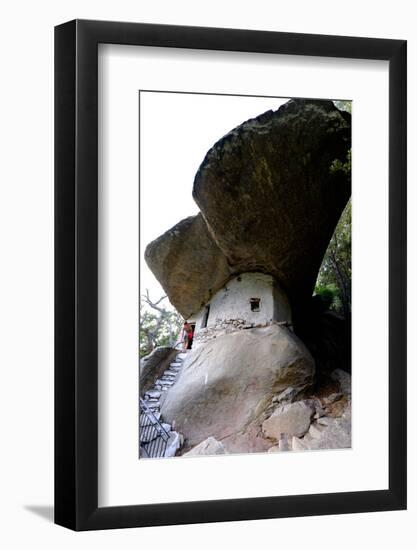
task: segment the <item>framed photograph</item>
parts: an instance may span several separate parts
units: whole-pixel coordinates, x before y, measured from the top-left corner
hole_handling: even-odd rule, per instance
[[[76,530],[84,530],[393,510],[406,509],[406,41],[396,40],[77,20],[55,27],[55,523]]]

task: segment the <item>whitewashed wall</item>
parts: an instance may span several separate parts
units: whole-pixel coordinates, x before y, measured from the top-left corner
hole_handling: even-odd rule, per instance
[[[240,319],[249,324],[267,323],[273,320],[291,322],[291,308],[288,300],[272,276],[261,273],[244,273],[231,280],[221,289],[216,293],[208,304],[210,308],[207,324],[207,328],[211,328],[223,321]],[[205,315],[205,307],[199,312],[188,320],[196,325],[195,332],[201,331]],[[252,311],[250,302],[251,298],[260,298],[259,311]]]

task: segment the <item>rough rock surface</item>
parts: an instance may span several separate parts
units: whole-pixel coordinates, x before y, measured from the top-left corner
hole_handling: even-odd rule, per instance
[[[147,246],[145,260],[168,295],[171,302],[185,318],[196,311],[234,274],[251,271],[265,272],[276,277],[287,293],[291,302],[303,301],[311,293],[324,252],[343,209],[350,195],[350,175],[342,169],[332,169],[333,163],[337,159],[343,163],[351,144],[350,115],[337,109],[330,100],[289,100],[276,111],[269,111],[240,125],[217,142],[208,152],[195,177],[193,194],[202,214],[185,219]]]
[[[196,446],[190,451],[182,455],[188,457],[197,456],[227,454],[227,452],[223,444],[215,439],[214,437],[209,437]]]
[[[265,450],[271,446],[262,433],[261,427],[262,421],[266,419],[273,397],[289,386],[304,387],[312,382],[314,371],[314,363],[309,352],[299,339],[287,328],[276,325],[267,327],[250,329],[221,336],[198,347],[188,354],[177,382],[167,393],[166,398],[161,407],[161,412],[165,421],[171,423],[175,420],[175,428],[184,435],[186,446],[197,445],[203,439],[212,436],[224,443],[229,452],[245,452]]]
[[[263,422],[262,428],[266,437],[278,440],[280,440],[282,435],[287,435],[299,437],[303,436],[309,429],[311,420],[315,412],[315,408],[307,401],[298,401],[293,403],[279,406],[268,419]]]
[[[304,401],[314,407],[316,412],[308,429],[304,435],[296,436],[289,438],[284,435],[279,441],[278,445],[273,445],[267,452],[288,451],[351,448],[351,382],[349,374],[339,369],[332,372],[332,378],[336,379],[340,387],[340,391],[331,393],[322,398],[313,397]],[[324,404],[324,409],[321,409],[320,403]],[[295,402],[294,405],[301,402]]]
[[[292,450],[309,450],[328,449],[351,448],[351,426],[350,409],[338,418],[332,418],[326,419],[326,424],[323,426],[323,422],[311,425],[307,434],[301,439],[293,436],[292,443]]]
[[[182,435],[177,432],[173,431],[172,430],[169,434],[169,439],[166,447],[164,456],[167,458],[175,456],[177,452],[181,447],[183,442],[182,439]]]
[[[171,303],[185,318],[198,311],[209,301],[213,293],[223,286],[224,282],[228,280],[232,272],[228,265],[226,258],[212,238],[202,217],[199,213],[198,215],[184,219],[147,246],[145,253],[145,260],[167,294]]]
[[[273,397],[273,402],[284,404],[285,403],[289,403],[293,402],[293,401],[299,392],[298,388],[296,389],[290,386],[287,388],[277,396]]]
[[[340,369],[337,369],[332,372],[331,377],[331,378],[339,383],[341,391],[346,395],[349,396],[351,395],[351,378],[350,374]]]
[[[193,195],[216,242],[236,271],[263,271],[276,277],[291,299],[310,295],[325,251],[336,224],[350,196],[350,175],[341,169],[331,169],[336,158],[344,163],[351,144],[350,114],[337,110],[332,101],[295,99],[288,102],[275,111],[269,111],[240,125],[217,142],[207,154],[195,178]]]

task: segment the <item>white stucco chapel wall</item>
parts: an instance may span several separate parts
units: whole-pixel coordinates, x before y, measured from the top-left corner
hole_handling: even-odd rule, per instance
[[[243,273],[227,282],[198,313],[189,319],[190,323],[195,323],[195,334],[206,328],[213,328],[221,322],[235,320],[240,320],[248,324],[263,324],[273,321],[283,321],[291,323],[291,309],[288,299],[274,278],[270,275],[259,273]],[[257,311],[253,311],[251,307],[251,299],[259,299],[259,307]],[[205,319],[208,306],[209,308],[207,323],[205,328]]]

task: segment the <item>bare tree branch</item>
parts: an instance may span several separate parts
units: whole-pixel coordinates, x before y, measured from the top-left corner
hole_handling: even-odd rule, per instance
[[[162,303],[167,297],[165,295],[156,300],[153,300],[147,288],[140,298],[140,351],[141,357],[150,353],[159,345],[172,345],[180,328],[181,322],[181,318],[176,311],[169,308],[169,303],[165,308]]]
[[[149,294],[149,290],[147,288],[145,291],[146,295],[142,295],[142,297],[146,304],[147,304],[153,309],[159,312],[163,315],[165,315],[169,313],[166,309],[159,307],[158,307],[161,302],[168,297],[166,295],[161,297],[160,299],[155,302],[152,301]]]

